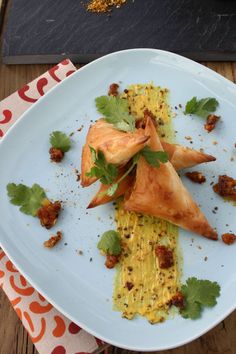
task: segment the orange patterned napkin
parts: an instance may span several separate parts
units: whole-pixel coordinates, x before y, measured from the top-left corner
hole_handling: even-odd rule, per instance
[[[16,312],[29,334],[39,353],[46,354],[66,354],[89,353],[103,350],[107,345],[100,340],[94,337],[86,332],[59,312],[38,293],[26,280],[18,271],[0,248],[0,287],[4,290]],[[72,73],[76,71],[76,67],[67,59],[55,66],[41,76],[0,102],[0,140],[6,132],[21,116],[29,107],[54,86]]]

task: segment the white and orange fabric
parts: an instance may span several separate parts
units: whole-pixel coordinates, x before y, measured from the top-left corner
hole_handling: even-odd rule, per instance
[[[39,294],[26,280],[18,271],[0,248],[0,286],[6,294],[15,310],[29,334],[39,353],[46,354],[79,354],[90,353],[94,351],[98,352],[104,349],[107,345],[100,340],[89,334],[67,318],[58,311]],[[70,60],[66,59],[30,83],[0,102],[0,140],[7,131],[26,110],[42,96],[54,86],[72,73],[77,70]]]

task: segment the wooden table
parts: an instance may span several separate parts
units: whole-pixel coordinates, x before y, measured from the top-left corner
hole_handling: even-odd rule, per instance
[[[236,311],[212,330],[200,338],[189,344],[173,350],[158,352],[160,354],[224,354],[236,354]],[[3,291],[0,288],[0,354],[32,354],[37,352],[18,318]],[[49,69],[53,65],[23,65],[5,66],[0,64],[0,100],[6,97],[25,84]],[[236,82],[236,63],[214,62],[202,63],[216,71],[230,80]],[[106,354],[119,354],[127,352],[127,351],[111,347]]]

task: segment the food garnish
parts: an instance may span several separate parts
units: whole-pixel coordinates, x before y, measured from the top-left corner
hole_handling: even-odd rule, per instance
[[[214,307],[217,303],[216,299],[220,294],[220,285],[216,282],[212,282],[208,280],[200,280],[194,277],[192,277],[187,279],[186,284],[181,287],[181,292],[184,296],[184,308],[180,312],[181,316],[185,318],[196,319],[200,317],[204,307]]]
[[[111,96],[115,96],[115,97],[119,95],[118,88],[119,90],[119,85],[115,83],[114,83],[110,85],[109,88],[108,95]]]
[[[221,196],[233,201],[236,201],[236,179],[233,178],[226,175],[219,175],[218,178],[218,183],[216,183],[213,187],[214,192],[220,195]]]
[[[61,162],[64,156],[64,152],[62,150],[55,148],[51,147],[49,151],[51,161],[58,163]]]
[[[163,245],[160,245],[155,248],[155,253],[158,259],[159,265],[159,266],[161,269],[165,269],[169,268],[174,265],[173,252],[172,250]]]
[[[46,200],[43,201],[42,206],[38,209],[37,214],[38,217],[42,226],[48,229],[52,228],[56,223],[60,212],[61,210],[61,202],[57,201],[56,202],[52,202],[46,199]]]
[[[110,96],[100,96],[95,99],[96,105],[98,112],[102,114],[107,122],[111,124],[119,130],[124,131],[129,131],[133,132],[135,129],[135,118],[129,113],[129,109],[127,100],[118,97]]]
[[[9,183],[7,186],[7,190],[9,198],[10,198],[10,202],[15,205],[20,206],[20,211],[28,215],[36,216],[39,209],[43,204],[43,202],[48,199],[47,198],[46,194],[43,188],[37,184],[33,184],[33,186],[29,187],[23,184],[16,185],[15,183]]]
[[[86,6],[88,11],[95,13],[106,13],[112,11],[112,7],[119,8],[124,4],[125,4],[127,0],[89,0],[88,4]]]
[[[222,241],[226,244],[228,245],[232,245],[235,241],[236,243],[236,235],[232,233],[226,233],[221,236],[222,237]]]
[[[49,248],[53,248],[62,238],[62,233],[61,231],[57,231],[56,235],[52,235],[48,240],[44,242],[44,247]]]
[[[15,205],[20,206],[20,211],[28,215],[37,216],[40,220],[41,225],[46,227],[48,229],[55,225],[61,208],[61,204],[59,201],[53,202],[47,199],[46,193],[42,187],[35,183],[31,188],[23,184],[16,185],[15,183],[9,183],[7,186],[7,190],[9,198],[11,203]]]
[[[205,176],[200,172],[196,171],[191,171],[193,172],[189,172],[185,173],[185,176],[193,182],[196,183],[201,184],[205,182],[206,180]]]
[[[50,155],[52,161],[57,162],[61,162],[64,156],[64,153],[70,150],[71,146],[71,142],[69,138],[65,133],[59,131],[55,131],[51,133],[50,138],[51,147],[49,151]]]
[[[106,257],[105,266],[109,269],[111,269],[115,267],[115,266],[119,261],[119,256],[113,255],[108,255],[110,254],[106,255]]]
[[[209,114],[211,115],[208,115],[206,123],[204,125],[205,131],[206,129],[209,134],[215,127],[220,118],[220,117],[213,114]]]
[[[109,230],[109,231],[104,232],[100,240],[97,245],[98,249],[104,253],[106,255],[111,255],[115,256],[120,255],[121,251],[121,245],[119,233],[113,230]]]
[[[92,159],[94,165],[89,172],[86,173],[86,176],[90,177],[94,177],[98,178],[101,182],[102,183],[106,184],[110,184],[114,181],[118,174],[118,169],[115,165],[108,163],[107,162],[104,155],[102,151],[98,150],[97,152],[91,145],[90,148]]]
[[[210,97],[197,100],[197,97],[193,97],[190,101],[188,101],[185,107],[184,115],[185,114],[194,114],[203,118],[207,118],[208,115],[216,111],[217,107],[218,107],[219,103],[215,98],[210,98]]]

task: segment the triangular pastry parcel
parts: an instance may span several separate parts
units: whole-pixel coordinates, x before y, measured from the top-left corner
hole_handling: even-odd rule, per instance
[[[93,163],[89,146],[91,146],[96,150],[101,150],[104,154],[107,162],[118,165],[123,165],[129,161],[133,156],[145,146],[145,142],[149,139],[149,136],[144,135],[144,131],[140,132],[140,129],[134,132],[123,132],[116,129],[110,124],[103,119],[99,119],[95,124],[90,127],[87,135],[86,142],[83,148],[82,154],[81,169],[81,182],[82,186],[88,186],[97,180],[95,177],[93,178],[86,176],[86,173],[90,171],[90,170],[93,165]]]
[[[192,231],[211,239],[217,240],[217,234],[209,224],[207,220],[182,183],[174,168],[170,162],[161,165],[160,168],[156,168],[147,163],[145,159],[141,157],[138,162],[134,186],[124,202],[124,207],[126,210],[138,212],[162,218],[190,231]],[[147,122],[145,130],[147,135],[151,136],[148,144],[153,151],[162,151],[163,149],[155,128],[150,118]]]
[[[195,150],[176,144],[171,144],[161,140],[161,144],[163,148],[168,154],[169,161],[170,161],[176,170],[195,166],[196,165],[203,163],[214,161],[216,160],[216,158],[210,155],[203,153],[199,151]]]

